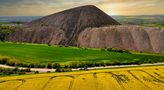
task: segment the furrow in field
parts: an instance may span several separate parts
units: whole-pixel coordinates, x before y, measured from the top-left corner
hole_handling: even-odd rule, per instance
[[[37,78],[33,77],[35,78],[28,79],[24,79],[27,81],[22,84],[24,85],[18,86],[20,87],[16,89],[18,90],[31,90],[29,89],[37,90],[41,90],[42,86],[49,80],[49,77]]]
[[[103,73],[99,73],[95,74],[97,75],[97,89],[100,90],[122,90],[122,89],[118,83],[115,79],[115,78],[112,77],[112,74],[110,74],[107,72],[101,72]]]
[[[18,90],[19,87],[23,85],[23,84],[27,81],[23,79],[19,79],[19,81],[23,82],[14,89],[14,90]]]
[[[18,88],[25,83],[25,80],[23,79],[14,79],[16,80],[11,80],[1,81],[0,84],[0,90],[17,90],[17,88]]]
[[[122,90],[126,90],[126,89],[123,85],[122,83],[126,81],[120,77],[122,77],[122,75],[118,75],[113,73],[114,72],[107,72],[112,75],[112,76],[118,83],[122,89]]]
[[[132,79],[130,80],[133,80],[132,84],[139,86],[139,87],[135,87],[138,89],[140,87],[141,89],[142,90],[142,88],[145,90],[146,89],[150,90],[152,89],[141,80],[139,79],[141,78],[139,78],[129,70],[127,72],[131,75]],[[134,82],[135,82],[135,83],[134,84]],[[136,82],[137,82],[137,83],[136,84]]]
[[[147,86],[151,88],[150,89],[154,90],[158,89],[159,90],[164,90],[163,83],[162,79],[161,81],[158,77],[156,77],[149,73],[143,70],[132,70],[131,72],[138,78]],[[150,70],[152,70],[151,68]]]
[[[150,69],[152,70],[146,69],[148,70],[143,70],[145,71],[152,75],[156,78],[157,78],[163,82],[164,80],[164,73],[163,73],[156,69]]]
[[[68,89],[72,87],[73,86],[69,86],[73,83],[72,78],[73,80],[72,76],[66,75],[67,76],[62,76],[54,77],[50,79],[49,80],[44,86],[42,89],[43,90],[55,90],[53,89],[58,90],[70,90]]]
[[[52,76],[54,77],[50,77],[46,83],[45,83],[41,89],[42,90],[44,90],[48,84],[49,84],[52,79],[56,77],[57,76]]]
[[[73,90],[96,90],[97,86],[96,87],[95,79],[93,73],[88,73],[90,74],[83,74],[78,76],[74,79],[74,83],[72,89]]]

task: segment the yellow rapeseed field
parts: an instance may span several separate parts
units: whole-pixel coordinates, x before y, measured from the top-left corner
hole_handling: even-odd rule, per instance
[[[16,76],[0,77],[0,90],[164,90],[164,66],[150,66],[148,67],[140,67],[128,68],[112,69],[96,70],[88,71],[76,72],[56,73],[43,74],[27,75]]]

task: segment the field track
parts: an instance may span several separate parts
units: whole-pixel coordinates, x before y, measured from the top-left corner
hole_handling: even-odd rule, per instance
[[[126,68],[116,69],[96,70],[79,72],[75,72],[57,73],[42,74],[30,75],[14,76],[4,77],[0,77],[0,90],[164,90],[164,66],[150,66],[148,67]]]

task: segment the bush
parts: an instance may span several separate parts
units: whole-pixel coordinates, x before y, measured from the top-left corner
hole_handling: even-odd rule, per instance
[[[25,72],[18,72],[19,75],[27,74]]]
[[[111,65],[121,65],[120,61],[119,60],[115,60],[111,62]]]
[[[105,62],[104,62],[100,62],[100,66],[104,66],[105,68],[106,64]]]
[[[102,47],[101,51],[105,51],[104,47],[103,49]]]
[[[46,45],[51,46],[53,46],[49,43]]]
[[[129,54],[130,54],[132,53],[128,50],[124,50],[123,52]]]
[[[38,71],[33,72],[36,74],[37,74],[40,72]]]
[[[142,64],[142,61],[141,63],[139,59],[135,59],[130,63],[133,64],[138,64],[138,65]]]
[[[17,63],[16,66],[22,67],[23,65],[23,63]]]
[[[64,68],[67,69],[70,67],[67,65],[65,65]]]
[[[52,66],[52,68],[60,68],[62,66],[58,63],[54,63]]]
[[[48,63],[50,64],[47,64],[47,68],[52,69],[52,64]]]
[[[56,68],[56,71],[54,72],[62,72],[62,68],[60,67]]]
[[[29,64],[29,68],[34,68],[36,66],[33,64]]]
[[[16,74],[23,75],[21,74],[26,74],[26,72],[31,72],[31,70],[29,69],[21,69],[21,70],[17,68],[11,69],[0,68],[0,75],[7,75]]]
[[[8,61],[9,63],[9,58],[1,58],[0,60],[0,64],[7,64]]]
[[[18,68],[14,68],[13,71],[19,71],[19,69]]]
[[[112,51],[112,48],[107,48],[107,51]]]
[[[78,68],[79,67],[79,63],[77,62],[71,62],[69,67],[72,68]]]
[[[6,26],[0,26],[0,41],[4,42],[7,38],[7,36],[11,34],[13,31],[13,29],[16,27]]]
[[[59,48],[64,47],[61,45],[59,45]]]
[[[47,66],[45,65],[41,65],[41,68],[45,68]]]
[[[10,66],[15,66],[17,64],[13,61],[8,61],[6,64]]]
[[[112,52],[125,53],[131,54],[132,53],[128,50],[124,50],[118,49],[108,48],[107,51]]]
[[[85,72],[86,71],[88,71],[88,66],[86,64],[84,67]]]
[[[24,72],[31,72],[31,69],[29,68],[25,69],[22,69],[19,71]]]
[[[95,67],[96,66],[96,62],[86,62],[84,66],[83,67],[86,65],[89,67]]]

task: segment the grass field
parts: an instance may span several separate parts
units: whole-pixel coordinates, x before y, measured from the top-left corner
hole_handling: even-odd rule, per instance
[[[40,45],[34,44],[25,44],[7,43],[2,43],[1,41],[0,46],[0,57],[5,56],[12,58],[20,62],[27,63],[39,63],[44,64],[57,62],[60,63],[68,63],[72,61],[92,61],[96,62],[107,61],[118,60],[122,62],[126,62],[131,61],[137,59],[142,61],[149,60],[164,61],[164,55],[156,54],[138,53],[135,52],[131,54],[125,53],[111,52],[102,50],[94,49],[83,49],[72,47],[67,47],[51,46],[39,44]]]
[[[77,72],[57,73],[42,74],[28,75],[16,76],[0,77],[0,90],[48,90],[164,90],[164,66],[152,66],[150,67],[143,67],[131,68],[113,69],[89,71]]]
[[[143,26],[151,27],[155,27],[164,28],[164,26],[163,25],[153,24],[144,24]]]

